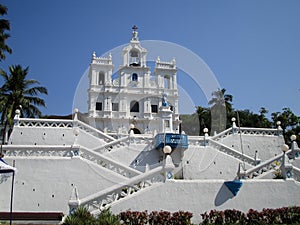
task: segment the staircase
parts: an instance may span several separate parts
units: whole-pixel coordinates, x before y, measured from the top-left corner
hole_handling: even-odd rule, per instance
[[[152,186],[161,184],[165,181],[165,177],[163,175],[163,167],[161,166],[150,171],[131,178],[127,180],[108,188],[104,190],[80,199],[79,198],[70,200],[69,203],[70,208],[74,207],[82,206],[87,208],[92,214],[96,214],[105,208],[109,207],[114,204],[123,199],[125,199],[136,193],[143,191],[143,190]]]
[[[216,149],[239,160],[243,162],[245,162],[253,166],[257,165],[261,161],[256,159],[256,160],[251,157],[250,157],[247,155],[243,154],[240,152],[223,144],[216,141],[212,139],[209,139],[208,142],[211,147]]]
[[[112,171],[121,175],[127,178],[131,178],[133,177],[141,174],[142,173],[128,166],[124,165],[121,163],[111,159],[102,154],[95,152],[84,147],[80,147],[80,151],[79,156],[85,159]]]
[[[276,156],[254,167],[245,171],[240,171],[238,174],[239,178],[246,179],[251,179],[258,178],[263,175],[263,174],[272,170],[278,169],[282,162],[283,154],[283,153],[281,154]],[[287,154],[291,152],[291,150],[287,152]]]

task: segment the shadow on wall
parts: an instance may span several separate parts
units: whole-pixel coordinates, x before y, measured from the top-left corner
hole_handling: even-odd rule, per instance
[[[151,142],[143,149],[135,159],[131,162],[130,167],[134,168],[142,172],[145,172],[150,169],[156,168],[156,167],[161,165],[162,161],[162,156],[158,150],[154,148],[154,146],[152,142]]]
[[[226,183],[223,183],[219,191],[216,196],[215,201],[215,206],[219,206],[223,204],[230,199],[234,197],[234,195],[228,188],[225,184]]]

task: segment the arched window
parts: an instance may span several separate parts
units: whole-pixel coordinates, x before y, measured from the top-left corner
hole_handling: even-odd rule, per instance
[[[130,112],[139,112],[139,103],[136,101],[132,101],[130,104]]]
[[[105,80],[105,75],[103,71],[101,71],[100,73],[99,71],[98,81],[98,85],[103,85]]]
[[[139,54],[137,53],[139,53],[137,49],[132,49],[130,52],[130,57],[132,57],[137,58]]]
[[[139,51],[136,49],[132,49],[130,52],[130,65],[133,66],[140,66]]]
[[[138,81],[138,75],[135,73],[133,73],[132,76],[132,81]]]

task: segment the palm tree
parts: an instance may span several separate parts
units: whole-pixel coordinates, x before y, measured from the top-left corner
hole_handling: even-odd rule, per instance
[[[6,57],[5,52],[10,53],[12,52],[11,48],[6,44],[6,41],[10,36],[6,31],[10,30],[10,24],[8,20],[4,19],[0,19],[0,61],[4,60]],[[7,8],[4,6],[0,4],[0,16],[3,16],[7,14]]]
[[[218,90],[213,92],[212,94],[213,98],[209,101],[209,105],[218,106],[225,106],[228,113],[232,112],[233,109],[232,104],[233,96],[229,94],[225,94],[226,90],[226,89],[222,88],[224,89],[218,89]]]
[[[202,106],[197,106],[196,108],[196,112],[198,116],[199,124],[199,136],[203,134],[203,131],[201,126],[202,124],[203,128],[206,128],[208,125],[208,129],[210,128],[209,123],[210,123],[209,119],[210,121],[210,110],[208,108],[200,107]]]
[[[47,88],[40,86],[32,86],[40,83],[38,81],[31,79],[26,79],[27,74],[29,69],[28,67],[24,69],[19,65],[15,65],[8,68],[10,73],[9,76],[5,71],[1,70],[0,74],[4,80],[4,84],[0,88],[0,105],[1,121],[1,125],[4,126],[4,135],[7,129],[7,126],[12,126],[14,116],[17,109],[21,109],[21,115],[24,117],[41,117],[41,112],[38,108],[39,105],[45,107],[45,101],[37,96],[39,94],[48,94]]]
[[[233,96],[228,94],[225,94],[226,90],[226,89],[223,88],[213,92],[212,95],[212,99],[208,102],[211,107],[211,130],[212,128],[211,133],[216,132],[218,133],[226,128],[226,119],[227,121],[226,113],[229,114],[233,111],[232,105],[231,101],[232,103]]]

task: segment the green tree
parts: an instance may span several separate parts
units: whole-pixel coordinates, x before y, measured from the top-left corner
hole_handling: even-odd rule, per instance
[[[47,89],[41,86],[33,86],[39,84],[39,82],[33,79],[26,79],[28,72],[29,68],[28,67],[24,69],[19,65],[9,67],[9,74],[2,70],[1,69],[0,74],[4,81],[3,85],[0,88],[0,105],[1,121],[1,125],[4,126],[4,135],[7,129],[7,126],[12,126],[14,116],[17,109],[21,109],[21,115],[24,117],[41,117],[41,112],[37,107],[41,106],[45,107],[45,101],[37,96],[40,94],[48,94]]]
[[[8,20],[4,19],[0,19],[0,61],[4,60],[6,57],[5,53],[11,53],[12,51],[10,47],[6,44],[6,40],[11,36],[6,32],[10,30],[10,24]],[[7,7],[4,6],[0,4],[0,16],[2,17],[7,14]]]
[[[298,116],[297,116],[292,112],[290,108],[284,108],[282,110],[284,111],[280,112],[275,112],[271,114],[274,126],[276,126],[277,121],[279,121],[281,122],[281,126],[283,130],[283,133],[286,143],[290,143],[290,135],[294,134],[298,135],[299,128],[299,124],[300,120]]]
[[[260,110],[260,114],[258,114],[254,113],[247,109],[243,110],[237,110],[232,113],[232,115],[236,117],[237,117],[238,115],[240,124],[236,124],[244,127],[251,127],[264,128],[268,128],[272,126],[272,124],[267,118],[265,114],[269,111],[263,107]]]
[[[259,117],[259,124],[258,124],[259,126],[257,127],[267,128],[272,126],[272,124],[270,120],[266,117],[266,115],[268,112],[268,110],[266,108],[262,107],[261,108],[259,112],[260,112],[260,113],[258,117]]]
[[[205,107],[197,106],[196,108],[196,112],[198,116],[199,126],[199,136],[204,134],[203,129],[204,128],[208,128],[210,130],[211,126],[210,128],[211,119],[210,114],[210,109]]]

